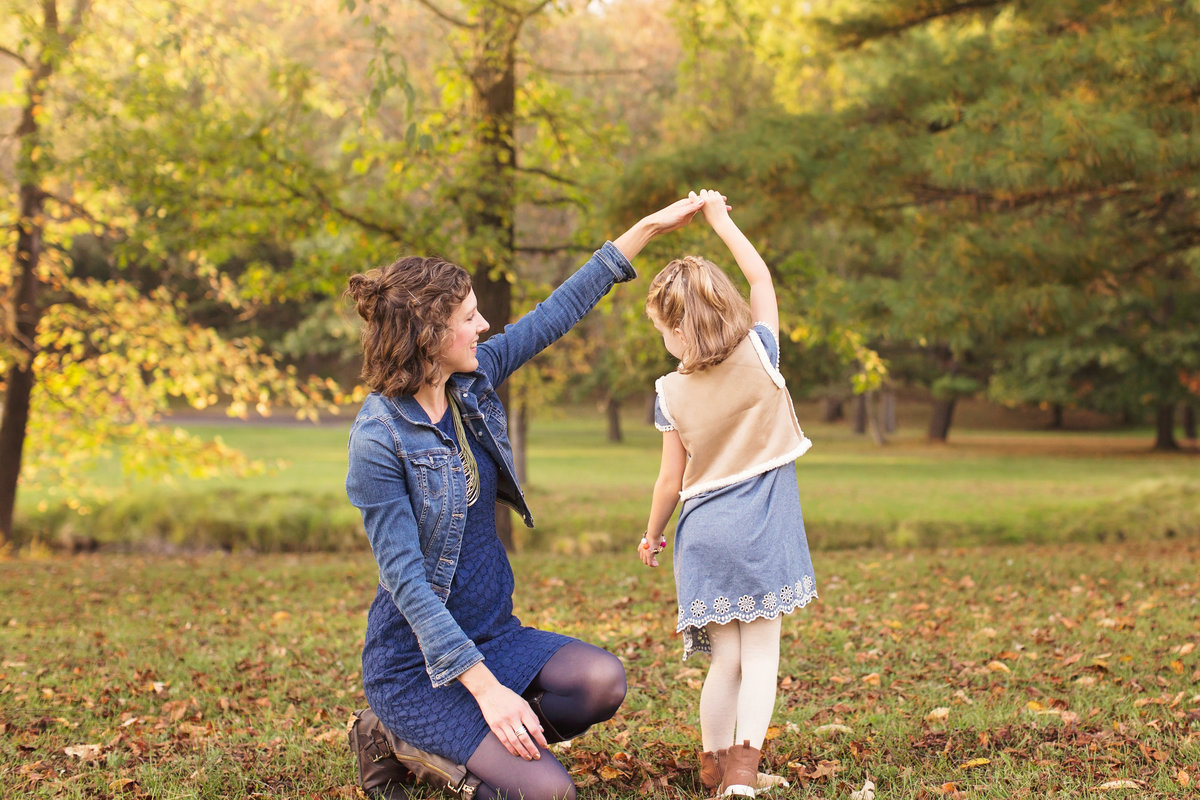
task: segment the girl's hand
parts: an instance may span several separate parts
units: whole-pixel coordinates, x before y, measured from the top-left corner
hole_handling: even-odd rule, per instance
[[[638,548],[638,554],[645,565],[652,567],[660,566],[656,555],[666,549],[666,545],[665,537],[660,534],[656,536],[652,536],[648,534],[644,535]]]
[[[702,189],[697,197],[703,202],[703,212],[706,220],[711,226],[716,224],[721,220],[729,218],[729,211],[731,207],[727,205],[727,198],[716,190]]]

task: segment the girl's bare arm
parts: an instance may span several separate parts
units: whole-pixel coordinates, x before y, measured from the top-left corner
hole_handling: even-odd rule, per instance
[[[731,218],[723,195],[713,190],[701,190],[700,197],[704,202],[703,211],[706,220],[726,245],[750,286],[750,305],[753,323],[766,323],[777,339],[779,325],[777,300],[770,271],[754,246]]]

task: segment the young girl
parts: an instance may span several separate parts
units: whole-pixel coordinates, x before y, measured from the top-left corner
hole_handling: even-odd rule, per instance
[[[647,526],[638,554],[647,566],[658,566],[656,555],[665,547],[664,530],[679,500],[683,503],[676,528],[674,568],[678,600],[677,630],[683,634],[685,659],[696,651],[711,652],[711,664],[701,692],[699,713],[702,735],[701,778],[705,788],[727,795],[756,796],[760,753],[775,703],[782,615],[805,605],[817,595],[802,518],[794,461],[812,445],[800,428],[778,364],[778,309],[770,273],[754,247],[730,218],[724,197],[717,191],[702,190],[703,216],[729,249],[751,288],[749,305],[721,269],[705,259],[691,256],[674,260],[652,281],[645,308],[670,353],[680,361],[676,371],[657,380],[656,425],[664,433],[662,458]]]

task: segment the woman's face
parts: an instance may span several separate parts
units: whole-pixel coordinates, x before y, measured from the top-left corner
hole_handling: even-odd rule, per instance
[[[448,322],[450,337],[439,356],[439,365],[444,374],[473,372],[478,366],[476,351],[479,335],[489,329],[489,324],[478,311],[478,301],[472,289],[453,314]]]

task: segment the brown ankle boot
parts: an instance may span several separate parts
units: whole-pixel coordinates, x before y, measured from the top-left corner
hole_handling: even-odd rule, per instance
[[[397,800],[410,797],[406,787],[419,782],[446,789],[456,796],[469,800],[475,796],[480,780],[468,772],[465,767],[445,758],[422,751],[404,742],[391,733],[370,709],[354,712],[348,732],[349,743],[352,754],[356,757],[360,785],[368,797],[383,800]]]
[[[700,778],[703,788],[710,792],[716,791],[720,785],[727,756],[727,749],[723,748],[715,751],[701,751],[700,756]]]
[[[743,744],[731,746],[728,750],[720,790],[722,796],[734,795],[754,798],[758,779],[758,768],[761,756],[760,749],[749,746],[749,740],[744,740]]]

